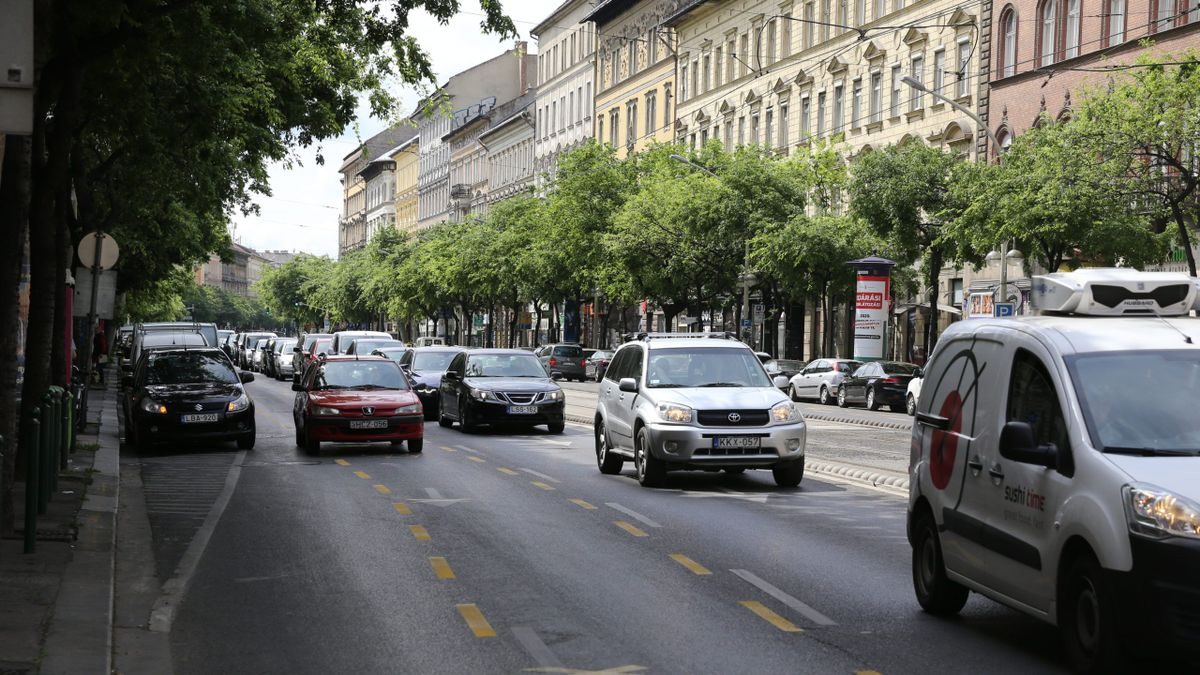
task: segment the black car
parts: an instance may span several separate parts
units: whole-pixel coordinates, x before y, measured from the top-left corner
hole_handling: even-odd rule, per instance
[[[133,374],[125,378],[127,387],[123,401],[127,438],[135,447],[144,448],[156,442],[182,440],[235,441],[240,449],[251,450],[255,443],[255,424],[254,405],[242,385],[255,379],[253,374],[236,370],[228,357],[219,348],[162,348],[146,352],[136,365]]]
[[[439,425],[449,427],[457,420],[462,431],[470,432],[480,425],[518,425],[530,427],[541,424],[547,425],[551,433],[558,434],[564,430],[564,395],[560,387],[549,376],[537,357],[527,351],[518,349],[483,349],[461,352],[453,358],[442,378],[439,390]]]
[[[614,354],[612,351],[601,350],[597,350],[588,356],[585,362],[585,378],[599,382],[602,380],[609,364]]]
[[[888,405],[892,411],[904,411],[908,383],[919,371],[919,367],[912,363],[883,361],[864,364],[843,380],[838,389],[838,405],[845,408],[851,403],[864,402],[869,410],[876,410],[882,405]]]
[[[439,390],[444,374],[456,355],[464,351],[464,347],[452,346],[429,346],[431,347],[407,348],[397,360],[401,366],[408,374],[415,391],[423,404],[426,421],[438,419],[439,403]],[[382,349],[373,353],[394,357],[390,350]]]

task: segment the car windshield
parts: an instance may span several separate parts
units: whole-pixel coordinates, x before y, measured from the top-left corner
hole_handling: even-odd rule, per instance
[[[309,335],[304,338],[304,350],[307,351],[311,348],[313,344],[319,340],[331,340],[331,338],[326,337],[322,337],[315,335]]]
[[[434,352],[415,352],[412,358],[412,369],[416,371],[431,371],[444,372],[447,368],[451,360],[456,356],[457,352],[449,351],[438,351]]]
[[[384,349],[382,350],[377,350],[372,352],[390,359],[400,364],[407,350],[401,349]]]
[[[891,375],[914,375],[917,367],[913,364],[899,363],[882,363],[883,373]]]
[[[188,333],[160,332],[158,333],[146,334],[143,338],[142,344],[143,348],[170,346],[203,346],[205,343],[203,336],[197,333]]]
[[[357,339],[353,344],[354,352],[360,354],[367,354],[376,349],[389,346],[400,346],[399,341],[388,339]]]
[[[1106,452],[1157,455],[1200,454],[1200,425],[1196,424],[1195,392],[1200,391],[1200,352],[1190,350],[1173,350],[1103,353],[1074,356],[1067,361],[1093,446]]]
[[[276,343],[274,349],[275,353],[280,353],[284,352],[291,351],[296,344],[296,340],[284,340]]]
[[[144,382],[148,385],[170,385],[200,383],[234,384],[238,382],[239,378],[225,358],[216,355],[197,352],[154,354],[149,355]]]
[[[684,387],[768,387],[772,386],[755,354],[747,349],[711,348],[698,348],[651,350],[647,370],[647,386],[651,388]]]
[[[546,371],[536,357],[531,354],[480,354],[469,356],[464,373],[466,377],[532,377],[543,378],[547,377]]]
[[[390,389],[405,390],[409,388],[407,379],[397,365],[393,361],[373,360],[356,360],[352,361],[334,361],[323,364],[315,375],[314,389]]]
[[[583,351],[581,347],[575,346],[556,346],[553,350],[553,356],[563,358],[577,359],[583,357]]]
[[[844,361],[835,363],[838,372],[847,374],[851,373],[861,367],[861,362],[853,361]]]
[[[332,340],[328,339],[320,339],[322,340],[317,340],[310,351],[315,354],[327,354],[331,350]]]
[[[261,338],[256,341],[254,349],[264,349],[267,343],[268,338]]]

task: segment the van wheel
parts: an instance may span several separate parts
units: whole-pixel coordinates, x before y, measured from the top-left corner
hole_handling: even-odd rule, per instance
[[[866,405],[869,410],[876,411],[880,407],[873,388],[868,388],[866,400]]]
[[[601,473],[607,475],[614,475],[619,474],[623,467],[624,460],[620,455],[610,452],[605,426],[603,420],[597,420],[595,428],[595,443],[598,468]]]
[[[848,405],[848,403],[844,386],[839,386],[837,397],[837,405],[842,408],[846,408]]]
[[[939,616],[948,616],[957,614],[965,604],[969,595],[969,590],[947,578],[935,522],[931,514],[926,511],[917,514],[913,525],[912,576],[918,602],[926,612]]]
[[[1122,660],[1121,645],[1116,626],[1116,610],[1109,581],[1092,554],[1082,554],[1072,561],[1059,581],[1059,628],[1068,660],[1073,670],[1080,673],[1119,672]]]
[[[655,458],[649,450],[649,440],[648,433],[644,427],[637,432],[635,454],[635,466],[638,483],[644,487],[658,487],[665,481],[666,471],[663,462]]]
[[[773,476],[778,487],[793,488],[798,486],[801,482],[803,478],[805,469],[805,459],[790,461],[786,464],[772,469]]]
[[[831,404],[831,397],[829,391],[827,387],[823,385],[820,389],[819,398],[819,402],[823,405],[827,405]]]
[[[915,398],[912,394],[908,394],[906,398],[906,413],[910,416],[915,416],[917,404]]]

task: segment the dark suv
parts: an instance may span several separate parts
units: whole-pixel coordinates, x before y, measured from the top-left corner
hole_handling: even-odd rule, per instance
[[[544,345],[535,352],[549,376],[567,380],[577,380],[581,382],[586,379],[586,358],[580,345],[569,343]]]

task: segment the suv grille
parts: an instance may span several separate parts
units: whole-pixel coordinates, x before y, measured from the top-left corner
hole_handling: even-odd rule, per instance
[[[698,423],[703,426],[765,426],[769,420],[769,411],[763,410],[702,410],[698,412]]]

